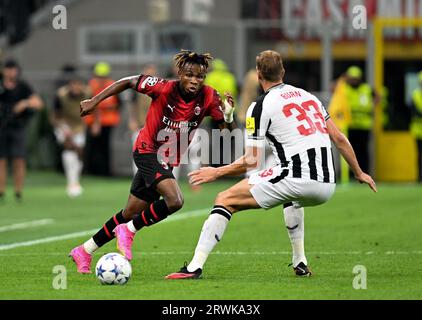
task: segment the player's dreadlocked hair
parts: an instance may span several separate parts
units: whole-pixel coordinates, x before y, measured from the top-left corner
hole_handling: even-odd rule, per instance
[[[188,63],[191,63],[198,64],[204,67],[205,70],[207,70],[209,66],[209,62],[214,59],[213,58],[209,53],[199,54],[195,52],[188,50],[186,50],[182,49],[179,53],[174,56],[174,60],[177,68],[180,69]]]

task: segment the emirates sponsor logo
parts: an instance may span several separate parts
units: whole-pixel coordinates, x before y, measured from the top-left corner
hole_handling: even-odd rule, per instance
[[[162,121],[166,126],[165,131],[170,132],[189,132],[190,128],[193,128],[198,126],[198,121],[188,122],[190,121],[174,121],[165,116],[164,115]]]

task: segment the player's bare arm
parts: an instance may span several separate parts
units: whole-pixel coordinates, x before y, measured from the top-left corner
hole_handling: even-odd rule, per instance
[[[341,154],[345,159],[353,172],[356,179],[361,183],[365,183],[375,192],[377,192],[376,184],[375,183],[371,176],[363,172],[360,167],[358,162],[354,151],[349,141],[345,135],[339,130],[331,119],[328,119],[326,123],[328,131],[330,138],[336,146]]]
[[[224,117],[225,121],[219,125],[219,129],[221,130],[226,129],[230,130],[230,131],[236,128],[237,128],[236,122],[234,120],[234,116],[233,116],[235,108],[234,100],[231,94],[230,93],[226,93],[224,94],[226,98],[222,106],[223,114],[224,112]]]
[[[263,150],[258,147],[247,147],[244,155],[232,163],[218,168],[210,167],[204,167],[194,171],[188,174],[190,181],[191,185],[199,185],[204,183],[208,183],[213,181],[224,176],[239,176],[244,174],[248,171],[256,168],[260,165],[260,161]]]
[[[118,94],[130,88],[135,89],[139,76],[129,76],[131,77],[126,77],[119,80],[115,82],[97,95],[90,99],[85,100],[80,103],[80,113],[81,117],[85,116],[92,113],[96,108],[99,103],[104,100],[111,96]]]

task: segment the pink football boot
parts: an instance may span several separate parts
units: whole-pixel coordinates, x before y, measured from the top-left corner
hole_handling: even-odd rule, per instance
[[[82,244],[72,250],[69,255],[73,260],[76,264],[77,267],[77,271],[82,274],[86,274],[91,273],[90,269],[92,258],[92,256],[86,252]]]
[[[126,224],[119,224],[114,230],[114,232],[116,237],[118,250],[129,260],[132,260],[132,246],[134,239],[135,233],[131,232],[128,228]]]

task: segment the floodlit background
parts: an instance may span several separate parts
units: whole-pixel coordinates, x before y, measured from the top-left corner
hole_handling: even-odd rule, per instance
[[[215,57],[223,60],[231,73],[235,76],[237,88],[237,101],[242,104],[240,93],[245,85],[247,72],[254,67],[255,55],[263,49],[275,49],[283,55],[286,69],[286,82],[313,92],[329,107],[336,80],[353,64],[363,69],[363,78],[382,94],[386,88],[386,105],[381,110],[389,119],[378,128],[374,125],[371,143],[371,171],[379,181],[415,181],[417,177],[416,145],[408,133],[411,119],[412,93],[417,86],[417,74],[422,68],[422,26],[404,21],[400,22],[406,28],[386,28],[381,39],[374,37],[376,20],[382,17],[412,19],[422,16],[422,1],[378,0],[355,1],[259,0],[123,0],[118,2],[109,0],[70,1],[0,1],[0,59],[15,58],[21,65],[24,77],[44,100],[46,109],[35,117],[29,143],[29,167],[35,169],[55,168],[60,160],[54,152],[54,138],[51,134],[47,117],[52,108],[57,82],[62,76],[62,69],[67,65],[75,66],[87,81],[92,77],[93,66],[101,60],[111,64],[110,76],[114,79],[140,73],[147,64],[157,65],[157,74],[163,77],[172,77],[171,57],[182,48],[211,53]],[[112,172],[117,175],[131,175],[130,154],[131,145],[128,124],[131,96],[122,95],[121,121],[112,138]],[[237,111],[238,121],[243,122],[246,106]],[[360,5],[364,5],[367,21],[362,20]],[[382,44],[384,49],[381,57],[379,51]],[[375,118],[375,123],[383,120]]]

